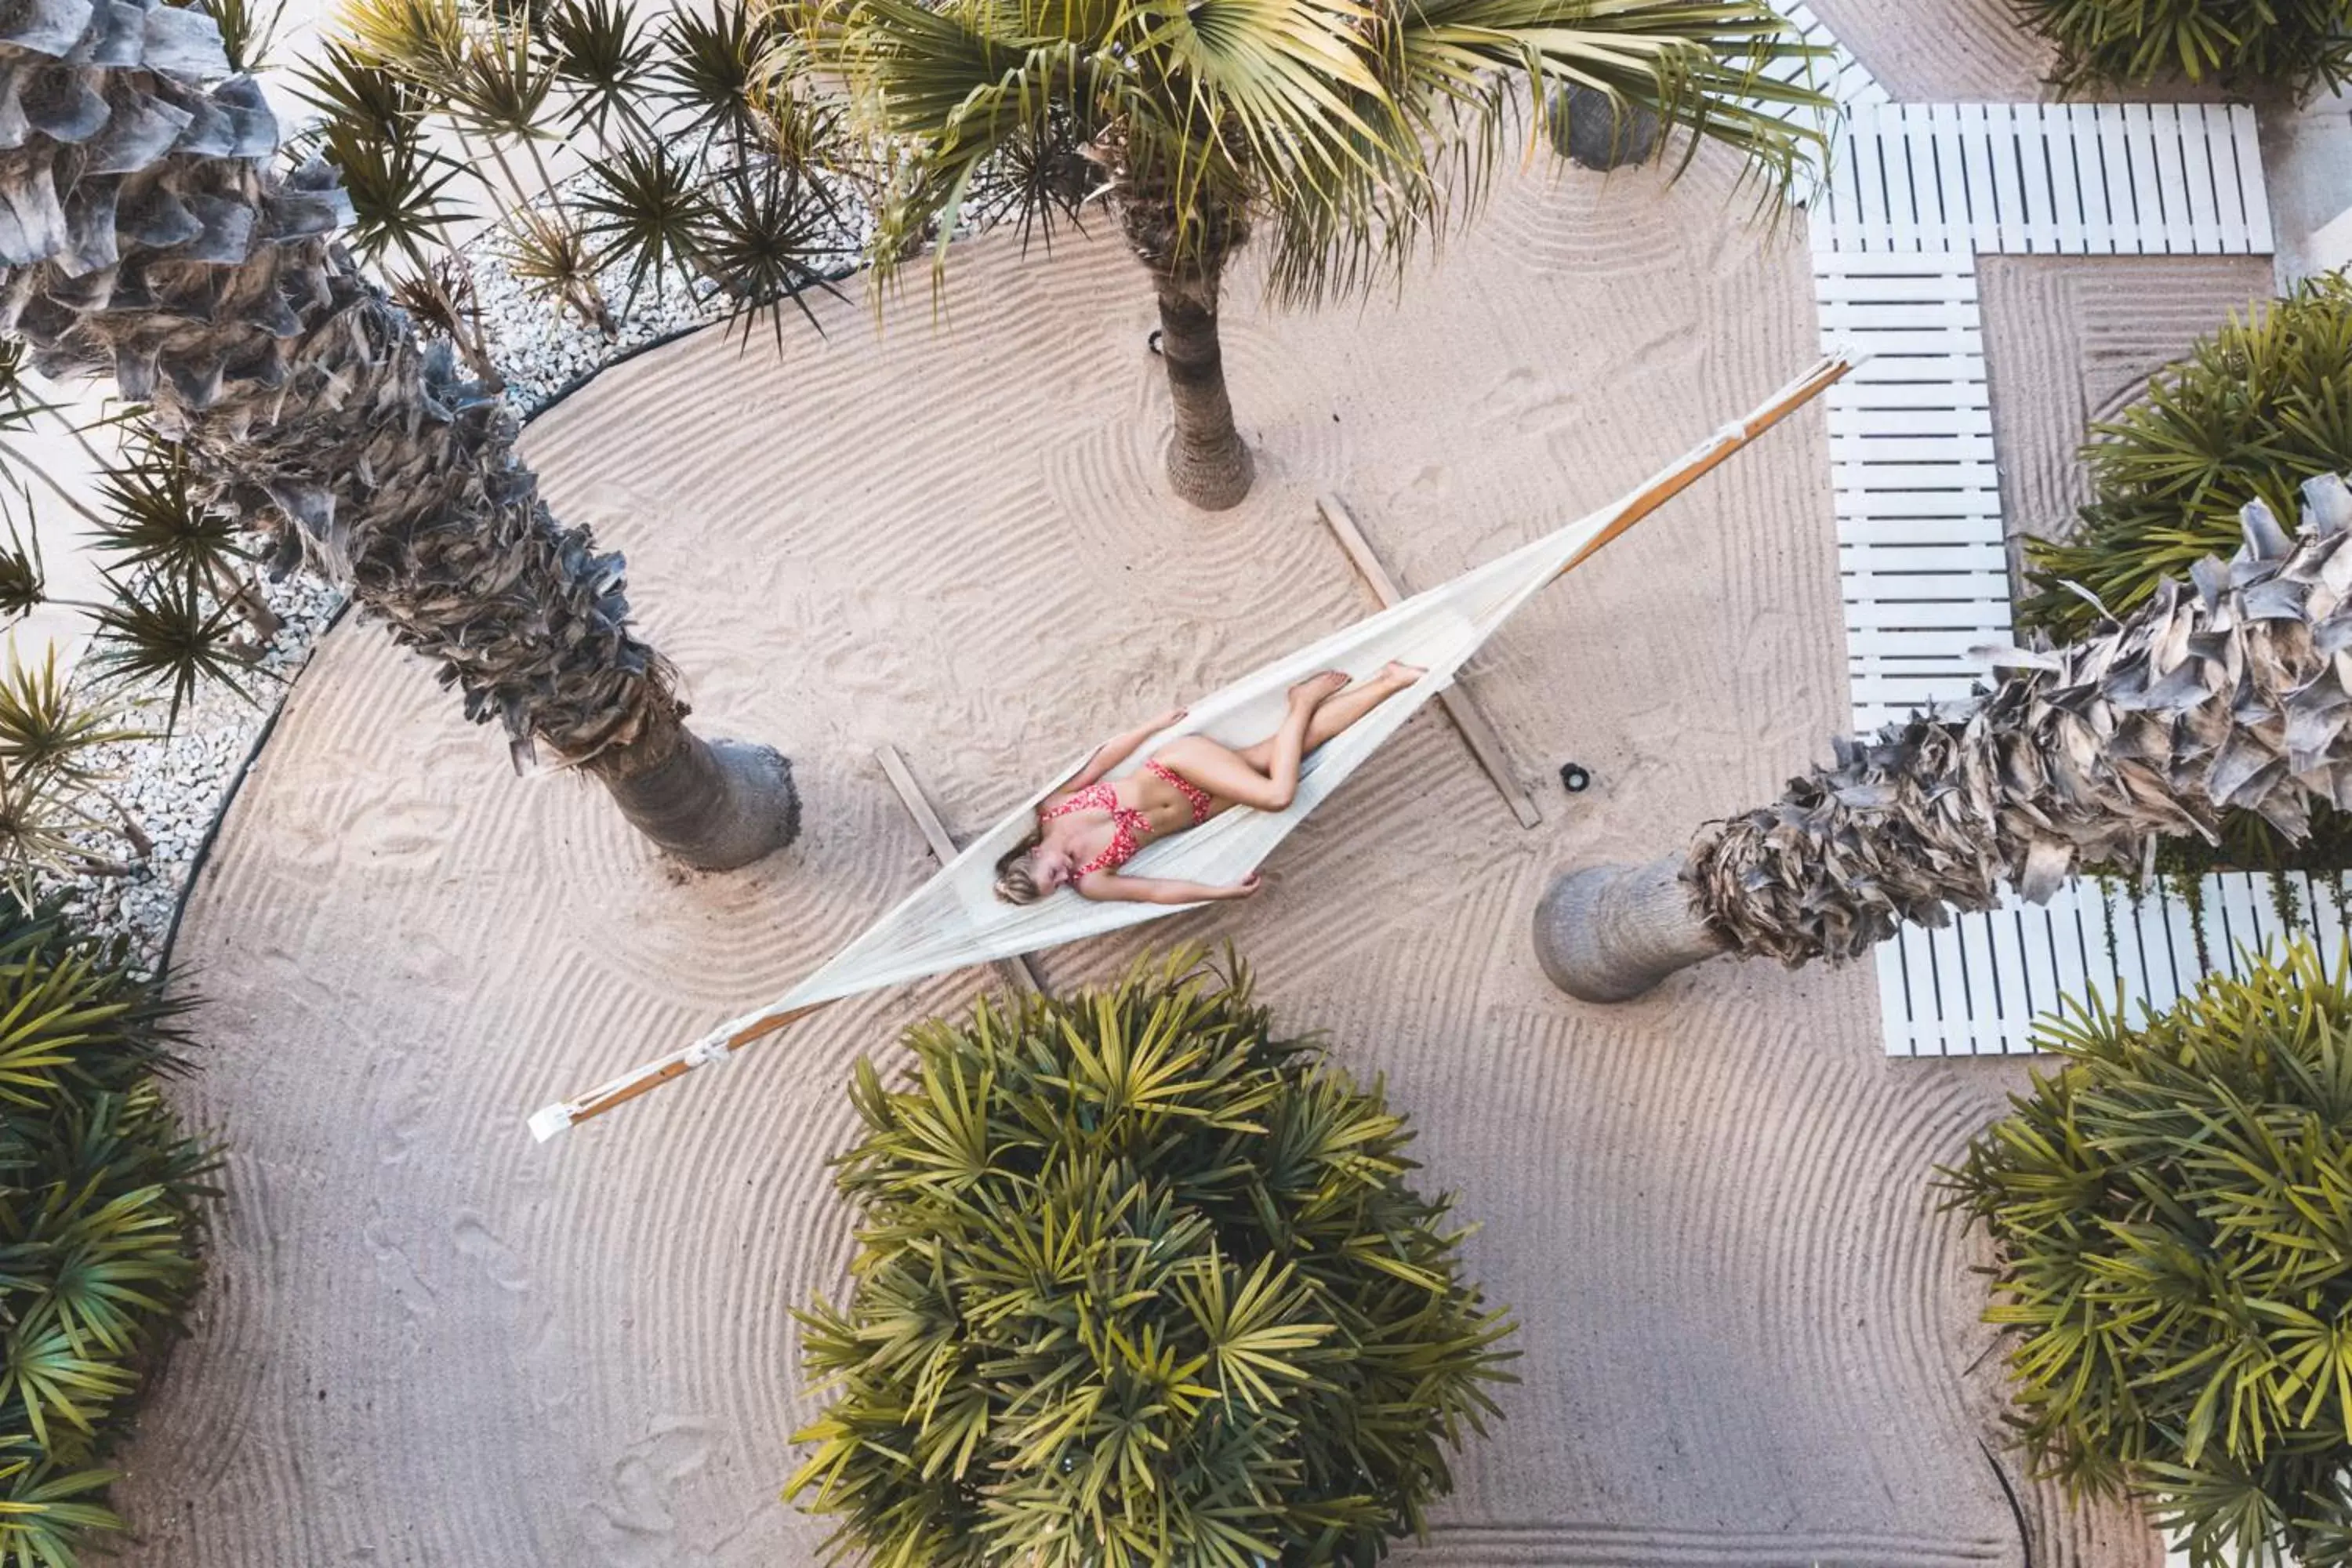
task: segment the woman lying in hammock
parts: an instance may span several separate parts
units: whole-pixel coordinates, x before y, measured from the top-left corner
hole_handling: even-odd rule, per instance
[[[1150,736],[1181,721],[1186,710],[1173,710],[1103,744],[1069,784],[1041,805],[1037,829],[998,861],[995,891],[1007,903],[1029,904],[1068,884],[1091,900],[1179,904],[1250,897],[1261,885],[1255,873],[1229,887],[1117,874],[1148,839],[1171,837],[1237,805],[1278,812],[1289,806],[1296,795],[1303,758],[1423,675],[1417,667],[1391,662],[1375,678],[1350,689],[1346,674],[1329,670],[1289,689],[1287,712],[1274,736],[1237,751],[1201,734],[1173,739],[1130,776],[1108,783],[1103,776]]]

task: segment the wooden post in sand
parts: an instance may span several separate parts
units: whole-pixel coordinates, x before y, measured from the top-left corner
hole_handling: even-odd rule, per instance
[[[1435,698],[1524,829],[1538,826],[1542,818],[1531,797],[1517,781],[1497,734],[1465,687],[1458,682]],[[1392,607],[1404,597],[1338,495],[1328,493],[1317,499],[1318,511],[1384,609]]]
[[[914,821],[938,863],[945,867],[960,850],[897,748],[885,744],[874,753],[908,813]],[[999,962],[999,971],[1016,985],[1044,994],[1047,989],[1026,954]]]

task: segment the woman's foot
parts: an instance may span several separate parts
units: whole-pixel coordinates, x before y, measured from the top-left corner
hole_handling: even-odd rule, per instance
[[[1378,678],[1381,684],[1402,689],[1413,684],[1427,673],[1425,668],[1391,660],[1384,668]]]
[[[1288,688],[1288,699],[1293,707],[1311,710],[1318,707],[1348,686],[1349,679],[1344,671],[1327,670]]]

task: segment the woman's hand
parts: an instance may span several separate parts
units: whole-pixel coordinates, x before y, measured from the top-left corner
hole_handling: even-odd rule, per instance
[[[1189,707],[1177,707],[1151,721],[1148,728],[1156,732],[1175,726],[1189,716]]]
[[[1238,882],[1217,889],[1215,895],[1218,900],[1234,900],[1247,899],[1255,895],[1261,889],[1262,880],[1260,874],[1254,871]]]

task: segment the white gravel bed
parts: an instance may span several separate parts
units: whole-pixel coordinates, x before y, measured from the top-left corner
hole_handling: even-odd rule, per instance
[[[141,695],[126,715],[127,726],[155,732],[151,737],[98,750],[90,760],[110,775],[100,787],[145,836],[152,847],[142,858],[125,832],[84,835],[83,843],[93,858],[130,866],[127,875],[89,874],[54,880],[44,889],[58,897],[83,930],[97,935],[125,935],[135,955],[151,968],[159,965],[183,890],[241,769],[315,642],[343,604],[341,590],[317,578],[299,574],[263,585],[266,598],[283,624],[249,674],[239,673],[244,694],[215,684],[200,687],[171,725],[167,691]],[[93,795],[85,808],[102,820],[110,820],[115,807]]]

